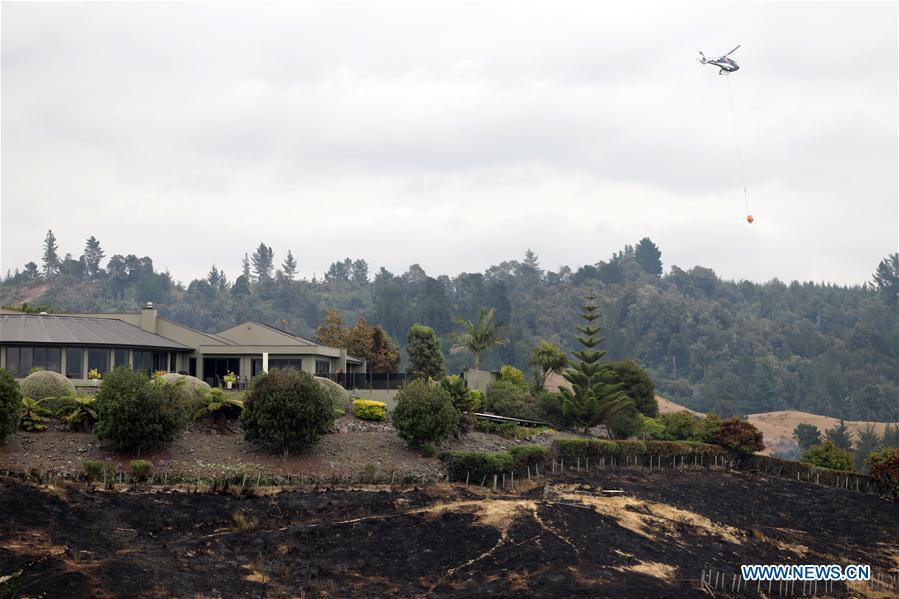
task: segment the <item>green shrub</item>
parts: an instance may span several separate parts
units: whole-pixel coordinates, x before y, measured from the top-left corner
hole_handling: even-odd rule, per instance
[[[515,439],[517,435],[519,427],[515,424],[511,423],[494,423],[493,433],[508,439]]]
[[[561,438],[553,441],[553,452],[558,459],[573,462],[578,459],[584,460],[589,459],[597,460],[602,457],[619,455],[620,451],[620,447],[618,443],[614,441],[582,438]]]
[[[460,416],[453,406],[451,396],[443,389],[421,380],[415,380],[404,386],[397,395],[397,406],[393,413],[393,423],[401,437],[412,447],[419,447],[428,443],[437,444],[457,430]]]
[[[817,467],[845,471],[851,471],[853,466],[853,457],[849,450],[839,448],[830,441],[826,441],[812,446],[802,453],[801,461]]]
[[[0,369],[0,442],[2,442],[11,434],[15,431],[17,426],[22,403],[22,397],[18,383],[10,373],[4,369]]]
[[[83,463],[83,469],[85,474],[89,480],[94,481],[100,480],[103,476],[105,466],[104,462],[96,460],[89,460],[84,462]]]
[[[762,433],[752,424],[747,421],[736,418],[731,418],[720,423],[718,429],[713,438],[714,443],[739,454],[746,454],[758,452],[765,449]]]
[[[689,440],[698,440],[700,432],[698,416],[686,410],[676,412],[672,413],[659,414],[655,419],[664,427],[664,431],[659,438],[661,440],[678,441]]]
[[[493,475],[511,474],[514,466],[514,458],[510,452],[462,452],[452,451],[440,453],[440,459],[446,465],[449,480],[465,480],[467,475],[470,481],[480,484],[486,478],[489,482]]]
[[[373,463],[367,463],[363,469],[363,479],[366,483],[373,484],[377,482],[380,471],[380,467],[379,464]]]
[[[493,475],[510,475],[514,472],[520,476],[528,470],[534,471],[535,466],[542,466],[546,461],[550,451],[545,447],[529,445],[517,445],[504,452],[464,452],[456,451],[444,452],[440,454],[440,459],[446,465],[449,480],[465,480],[467,475],[470,481],[479,484],[486,479],[491,480]]]
[[[477,412],[481,410],[484,404],[485,398],[484,394],[478,390],[469,390],[470,402],[471,408],[470,412]]]
[[[525,388],[505,381],[499,381],[490,385],[487,391],[485,408],[487,412],[503,416],[522,419],[539,421],[541,416],[536,400],[530,396]]]
[[[313,446],[331,427],[334,417],[332,402],[322,386],[309,373],[290,370],[275,369],[270,372],[256,377],[245,400],[245,406],[241,419],[247,440],[286,455],[291,451],[299,451]]]
[[[698,441],[684,441],[683,444],[688,448],[689,454],[693,455],[710,457],[713,456],[725,456],[727,453],[724,448],[719,445],[711,443],[706,443]]]
[[[563,409],[564,398],[560,393],[541,392],[537,401],[537,409],[541,420],[545,420],[558,429],[563,430],[571,430],[574,426],[574,419],[572,413]]]
[[[621,385],[621,389],[628,397],[634,401],[635,407],[640,413],[646,416],[653,417],[658,414],[658,405],[655,396],[655,386],[648,374],[641,366],[632,360],[610,362],[609,366],[614,374],[613,381]]]
[[[656,457],[693,456],[723,456],[727,455],[725,450],[721,446],[692,441],[645,441],[646,450],[646,454]]]
[[[610,436],[615,439],[626,439],[635,435],[641,430],[642,424],[642,414],[638,411],[636,407],[630,406],[614,413],[606,419],[606,423]]]
[[[498,379],[501,382],[509,383],[518,387],[525,387],[525,377],[523,372],[519,369],[510,365],[505,365],[501,367]]]
[[[132,460],[129,465],[131,476],[135,479],[142,482],[148,479],[152,470],[152,463],[145,460]]]
[[[20,389],[23,396],[39,401],[49,398],[66,397],[73,397],[76,393],[73,383],[67,379],[64,375],[51,371],[37,371],[28,375],[20,384]]]
[[[620,440],[616,442],[620,450],[621,456],[639,456],[647,453],[647,448],[645,443],[640,440]]]
[[[496,434],[504,438],[511,439],[524,439],[538,434],[555,432],[554,429],[547,427],[532,427],[520,426],[513,423],[500,423],[484,420],[476,420],[476,427],[478,431],[490,434]]]
[[[162,378],[151,381],[145,372],[124,367],[118,367],[104,377],[95,403],[98,419],[93,431],[100,440],[108,440],[115,451],[153,451],[171,442],[186,426],[189,416],[183,400],[179,392],[180,384],[168,383]]]
[[[880,451],[873,451],[866,457],[864,463],[871,477],[878,483],[883,485],[892,491],[894,495],[899,494],[899,448],[886,448]]]
[[[641,413],[640,418],[641,424],[639,434],[645,439],[653,439],[657,440],[661,439],[665,436],[666,428],[664,424],[656,418],[644,416]]]
[[[715,443],[721,427],[722,421],[716,414],[709,412],[700,420],[698,434],[699,440],[705,443]]]
[[[69,429],[74,430],[79,430],[83,432],[90,432],[98,417],[96,409],[96,397],[87,395],[68,399],[56,412],[57,416],[61,417]]]
[[[533,470],[535,465],[542,466],[546,461],[550,453],[548,448],[537,445],[516,445],[511,447],[508,451],[513,457],[513,466],[516,471],[526,470],[528,466]]]
[[[322,386],[330,400],[335,411],[341,411],[344,415],[350,407],[350,401],[349,394],[346,389],[334,381],[325,377],[314,377],[315,381]]]
[[[22,400],[21,411],[19,417],[19,427],[25,431],[36,432],[45,430],[47,418],[50,414],[49,410],[42,406],[40,401],[25,396]]]
[[[383,421],[387,419],[386,403],[364,399],[358,399],[353,402],[353,414],[357,417],[364,420],[379,421]]]

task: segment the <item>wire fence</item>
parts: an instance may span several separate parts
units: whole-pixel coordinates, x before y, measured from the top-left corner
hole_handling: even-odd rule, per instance
[[[332,373],[319,375],[334,381],[348,390],[396,390],[403,386],[407,381],[407,373]]]

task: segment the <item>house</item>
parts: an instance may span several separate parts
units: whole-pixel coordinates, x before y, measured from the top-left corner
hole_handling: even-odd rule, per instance
[[[159,316],[153,305],[149,303],[138,313],[92,314],[32,314],[0,309],[0,366],[21,379],[37,368],[62,373],[77,383],[86,380],[88,371],[95,369],[102,374],[120,365],[152,371],[178,372],[198,377],[212,385],[219,385],[226,374],[233,371],[243,382],[271,368],[291,368],[322,376],[334,373],[365,373],[365,361],[349,355],[343,349],[320,345],[315,342],[257,322],[248,321],[215,334],[198,331]]]

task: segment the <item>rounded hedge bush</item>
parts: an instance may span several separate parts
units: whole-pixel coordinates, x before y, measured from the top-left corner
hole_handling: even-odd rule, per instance
[[[349,395],[346,389],[336,382],[324,377],[317,377],[313,377],[323,388],[330,399],[335,410],[339,410],[344,413],[349,409],[350,403]]]
[[[23,396],[39,401],[49,398],[74,397],[76,393],[74,384],[63,375],[52,371],[37,371],[28,375],[21,383],[20,388]]]
[[[211,389],[210,385],[196,377],[174,373],[166,373],[155,378],[157,380],[172,384],[179,398],[185,405],[189,414],[193,414],[198,409],[205,405],[205,394]]]
[[[95,404],[98,418],[93,430],[99,439],[108,440],[115,451],[153,451],[171,442],[186,427],[189,415],[177,386],[162,380],[151,380],[145,372],[132,370],[126,367],[119,367],[104,376]]]
[[[0,442],[2,442],[11,434],[16,430],[20,411],[22,404],[22,395],[18,384],[14,377],[6,370],[0,368]]]
[[[393,413],[393,423],[401,437],[412,447],[420,447],[430,444],[438,444],[457,430],[459,423],[459,414],[454,408],[451,396],[443,389],[421,380],[415,380],[404,386],[397,395],[397,406]]]
[[[291,451],[298,451],[314,446],[322,436],[329,431],[334,419],[334,411],[331,400],[325,390],[309,373],[290,370],[275,369],[267,374],[260,375],[253,380],[252,386],[244,401],[244,409],[241,418],[246,440],[286,455]]]

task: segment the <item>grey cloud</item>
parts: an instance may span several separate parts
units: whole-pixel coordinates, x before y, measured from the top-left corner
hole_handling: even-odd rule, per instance
[[[729,3],[603,8],[584,2],[550,13],[545,6],[344,4],[5,4],[3,9],[2,270],[36,259],[43,232],[52,225],[66,250],[76,252],[90,233],[125,253],[136,243],[183,280],[203,273],[213,261],[234,271],[241,255],[264,239],[278,250],[329,245],[333,215],[350,215],[362,222],[330,256],[308,256],[301,267],[321,272],[334,257],[352,252],[397,271],[416,261],[436,273],[480,269],[534,247],[548,265],[591,263],[647,233],[662,244],[666,263],[710,265],[729,277],[863,280],[882,256],[896,249],[896,6],[889,4]],[[725,80],[696,62],[696,49],[723,53],[738,43],[742,70],[731,79],[746,170],[757,226],[740,225],[742,200]],[[205,255],[186,256],[155,237],[147,223],[160,216],[201,237],[227,231],[227,242],[204,243]],[[430,226],[447,218],[409,257],[403,227]],[[738,239],[743,249],[717,252],[697,239]],[[572,244],[566,225],[596,240]],[[398,241],[378,244],[382,231]],[[549,226],[546,206],[556,210]]]

